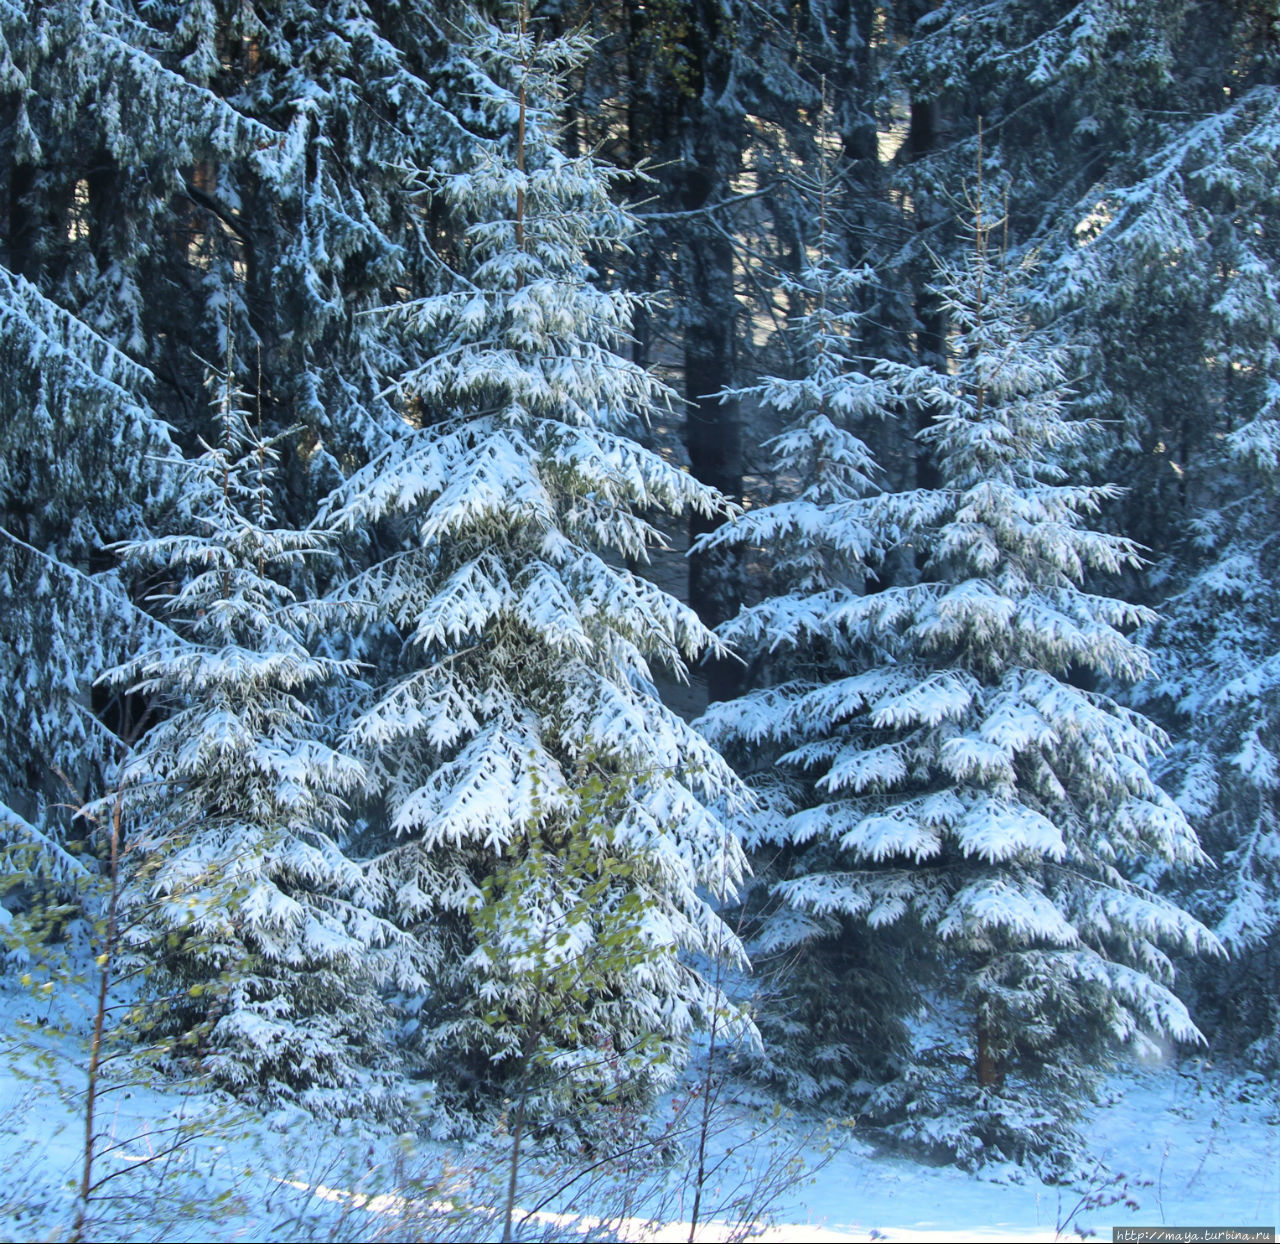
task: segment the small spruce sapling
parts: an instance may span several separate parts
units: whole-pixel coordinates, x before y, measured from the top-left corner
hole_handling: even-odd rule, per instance
[[[384,969],[383,950],[403,936],[375,915],[365,873],[337,841],[345,822],[344,796],[360,788],[366,774],[358,761],[325,742],[307,695],[352,666],[314,655],[307,639],[329,619],[324,609],[298,598],[290,585],[327,549],[323,532],[286,530],[274,524],[272,484],[277,443],[257,435],[235,387],[231,343],[225,368],[212,374],[217,440],[187,466],[194,531],[120,545],[120,557],[161,577],[164,587],[155,595],[171,628],[168,642],[149,646],[103,678],[148,698],[157,719],[130,750],[120,768],[119,814],[136,862],[119,899],[125,912],[144,912],[121,951],[138,959],[169,1000],[163,1026],[223,1087],[332,1114],[394,1109],[387,1087],[378,984]]]
[[[617,1004],[635,980],[677,949],[661,940],[651,904],[634,875],[643,872],[644,862],[615,852],[610,820],[626,804],[631,777],[591,774],[578,783],[576,814],[549,822],[535,815],[522,848],[484,880],[472,912],[477,944],[471,964],[482,980],[481,997],[493,1007],[480,1017],[493,1031],[491,1061],[510,1063],[514,1094],[509,1121],[510,1142],[502,1240],[511,1240],[520,1183],[522,1147],[531,1128],[553,1132],[596,1123],[591,1114],[644,1090],[655,1074],[655,1064],[671,1057],[656,1034],[624,1026]],[[599,1137],[606,1147],[617,1146],[617,1136]]]

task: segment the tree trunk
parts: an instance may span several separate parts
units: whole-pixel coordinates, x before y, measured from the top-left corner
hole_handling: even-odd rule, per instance
[[[990,1032],[985,1023],[980,1019],[977,1024],[977,1042],[975,1068],[979,1087],[985,1089],[998,1089],[1003,1085],[1004,1075],[999,1061],[992,1052]]]
[[[719,397],[733,383],[737,326],[734,253],[728,222],[705,215],[691,218],[685,236],[685,295],[689,319],[684,345],[685,395],[689,404],[685,437],[693,475],[735,501],[741,501],[743,489],[742,433],[739,402]],[[716,5],[696,5],[697,19],[690,34],[690,49],[699,68],[699,88],[682,120],[681,131],[685,156],[680,175],[679,196],[682,209],[695,213],[728,197],[741,156],[742,126],[740,117],[727,115],[715,106],[730,68]],[[740,556],[730,549],[689,557],[689,602],[706,625],[714,627],[736,614],[742,598]],[[709,658],[704,664],[710,701],[734,698],[741,688],[741,664],[735,660]],[[690,525],[691,540],[717,528],[724,520],[694,515]]]

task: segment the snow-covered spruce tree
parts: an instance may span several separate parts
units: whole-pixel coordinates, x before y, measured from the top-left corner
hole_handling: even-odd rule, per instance
[[[1276,982],[1280,959],[1280,828],[1275,797],[1280,784],[1280,649],[1276,630],[1277,602],[1277,432],[1273,410],[1229,436],[1212,497],[1194,522],[1179,563],[1170,562],[1163,579],[1176,589],[1163,603],[1162,617],[1147,636],[1160,655],[1158,673],[1132,690],[1132,701],[1168,722],[1176,740],[1159,770],[1160,777],[1194,825],[1218,867],[1210,872],[1166,877],[1167,890],[1213,928],[1231,953],[1231,962],[1200,973],[1191,965],[1197,1017],[1222,1052],[1245,1055],[1261,1069],[1273,1073],[1280,1065],[1280,1005]]]
[[[470,105],[450,90],[438,4],[212,0],[44,0],[37,4],[0,0],[0,438],[0,681],[8,691],[0,745],[0,800],[53,838],[82,832],[62,806],[99,798],[118,740],[136,727],[137,696],[93,680],[152,641],[132,600],[144,591],[105,549],[118,542],[191,528],[175,462],[211,433],[199,358],[221,358],[231,341],[241,350],[234,367],[268,436],[290,426],[304,429],[281,443],[282,462],[273,489],[284,524],[312,513],[312,499],[388,443],[400,412],[383,391],[386,376],[408,366],[399,323],[362,312],[434,285],[433,223],[421,209],[413,174],[445,151],[455,161],[471,137],[453,113]]]
[[[326,554],[324,534],[276,526],[271,486],[277,446],[257,435],[234,388],[228,351],[228,371],[215,375],[217,441],[186,467],[193,531],[124,544],[118,549],[126,567],[149,572],[171,631],[105,677],[147,699],[154,720],[119,766],[118,790],[100,802],[103,817],[118,804],[123,816],[127,875],[121,901],[123,951],[149,979],[152,1002],[142,1009],[144,1027],[225,1087],[269,1101],[294,1101],[325,1115],[394,1109],[388,1086],[384,1014],[378,993],[401,933],[372,914],[373,896],[363,869],[347,857],[336,839],[345,823],[344,797],[365,781],[360,762],[326,744],[306,697],[350,666],[314,655],[307,638],[324,622],[323,611],[290,590],[308,561]]]
[[[918,558],[917,579],[867,594],[851,566],[846,584],[770,616],[767,604],[728,632],[756,633],[775,646],[823,640],[853,657],[807,688],[779,688],[710,718],[712,737],[767,740],[787,749],[779,760],[795,781],[797,808],[775,832],[786,842],[791,876],[776,888],[800,919],[839,916],[862,922],[862,952],[878,966],[907,937],[934,968],[916,967],[917,1002],[934,1007],[917,1067],[872,1099],[872,1108],[902,1110],[896,1131],[974,1161],[1068,1148],[1060,1120],[1091,1084],[1110,1046],[1156,1036],[1198,1040],[1185,1008],[1170,991],[1171,965],[1163,947],[1195,952],[1217,945],[1207,929],[1143,883],[1152,861],[1197,862],[1201,854],[1187,820],[1149,776],[1164,739],[1152,724],[1084,685],[1099,676],[1131,681],[1147,672],[1147,656],[1123,632],[1149,618],[1148,612],[1082,588],[1086,573],[1113,573],[1137,560],[1128,541],[1088,529],[1084,521],[1114,489],[1064,483],[1057,459],[1087,427],[1069,419],[1063,352],[1019,310],[1019,284],[1027,269],[1011,270],[990,251],[991,213],[984,219],[980,188],[974,192],[973,249],[963,266],[943,266],[936,289],[952,326],[947,373],[881,362],[873,373],[904,400],[937,412],[923,435],[935,457],[940,486],[877,500],[864,547],[900,543]]]
[[[1273,778],[1276,655],[1280,648],[1274,593],[1277,465],[1280,461],[1280,247],[1263,224],[1280,206],[1280,86],[1249,80],[1274,75],[1275,48],[1268,46],[1241,58],[1232,91],[1218,90],[1212,110],[1178,126],[1121,187],[1077,204],[1079,226],[1049,264],[1048,297],[1107,327],[1088,361],[1102,411],[1125,431],[1110,438],[1112,468],[1138,481],[1130,508],[1163,554],[1149,580],[1162,620],[1144,637],[1155,653],[1156,675],[1135,687],[1126,702],[1154,716],[1176,740],[1159,773],[1220,867],[1209,874],[1166,877],[1169,892],[1215,930],[1232,951],[1232,961],[1188,972],[1198,1021],[1223,1053],[1248,1048],[1267,1066],[1276,1066],[1276,931],[1280,913]]]
[[[561,75],[586,49],[574,39],[541,40],[522,23],[514,34],[472,17],[458,35],[470,68],[479,155],[433,180],[435,203],[465,238],[461,266],[447,292],[404,304],[398,314],[420,335],[427,361],[397,380],[407,419],[397,443],[336,491],[323,520],[362,536],[376,531],[387,555],[352,579],[338,598],[366,604],[371,645],[395,638],[399,656],[348,734],[381,801],[370,817],[369,872],[381,892],[381,912],[417,936],[422,967],[418,1039],[425,1060],[470,1092],[516,1072],[536,1026],[542,1090],[561,1100],[599,1082],[602,1065],[632,1090],[668,1080],[690,1035],[717,1002],[717,992],[687,963],[683,952],[734,953],[736,946],[706,896],[733,886],[743,868],[739,844],[706,804],[736,789],[732,772],[703,740],[658,700],[649,672],[654,660],[673,670],[715,641],[688,609],[629,570],[659,538],[642,514],[716,509],[720,498],[630,439],[625,432],[670,398],[658,381],[616,352],[626,337],[634,300],[597,287],[588,255],[624,246],[633,222],[610,199],[610,172],[591,156],[568,158],[558,149],[555,122]],[[560,935],[571,941],[582,975],[568,993],[550,960],[518,972],[545,951],[563,960]],[[640,953],[617,954],[619,933]]]

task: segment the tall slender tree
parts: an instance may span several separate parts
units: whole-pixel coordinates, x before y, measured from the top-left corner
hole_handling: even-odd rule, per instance
[[[633,222],[609,197],[610,172],[590,156],[567,157],[558,148],[555,124],[563,71],[587,50],[573,38],[543,40],[523,20],[514,32],[473,18],[457,34],[474,108],[478,156],[452,169],[438,168],[430,184],[436,205],[464,239],[459,267],[445,293],[405,303],[397,313],[422,338],[425,361],[397,381],[410,423],[393,446],[337,490],[325,519],[354,533],[383,532],[397,543],[344,588],[340,599],[369,603],[370,643],[394,638],[400,653],[348,735],[367,763],[386,812],[371,826],[371,874],[382,888],[382,912],[417,934],[423,963],[421,1036],[432,1063],[463,1061],[480,1080],[520,1061],[526,1032],[537,1027],[544,1060],[561,1066],[607,1045],[638,1086],[667,1079],[689,1035],[718,999],[684,954],[736,947],[702,889],[732,887],[743,866],[738,842],[707,806],[737,788],[724,762],[656,696],[650,662],[680,671],[682,658],[715,645],[693,612],[621,565],[644,560],[659,538],[644,516],[648,510],[714,512],[725,505],[715,493],[628,438],[627,431],[664,408],[671,397],[652,376],[621,355],[635,300],[594,285],[590,253],[626,245]],[[575,1008],[552,1019],[509,960],[557,911],[580,911],[589,892],[590,919],[573,921],[574,952],[589,970]],[[618,959],[606,942],[621,920],[646,953]],[[495,933],[490,905],[500,901],[509,923]]]
[[[338,844],[346,823],[345,798],[364,784],[360,762],[327,744],[309,697],[319,685],[352,671],[348,665],[314,655],[311,642],[325,621],[323,609],[296,596],[290,584],[306,583],[305,563],[326,553],[323,534],[278,526],[271,486],[279,449],[257,432],[235,386],[230,347],[225,371],[213,374],[217,440],[185,468],[193,530],[128,543],[119,550],[126,565],[149,571],[170,630],[106,677],[146,698],[156,720],[119,766],[118,789],[104,801],[122,809],[128,871],[120,909],[129,930],[124,943],[165,1002],[154,1022],[155,1031],[203,1053],[203,1067],[222,1085],[271,1100],[299,1100],[320,1113],[343,1114],[394,1109],[388,1078],[388,1023],[376,987],[393,982],[403,934],[373,914],[374,895],[365,871]]]
[[[906,1036],[898,1025],[890,977],[862,955],[840,913],[810,913],[765,899],[769,887],[790,875],[804,849],[792,842],[787,818],[807,801],[806,785],[785,761],[770,728],[838,671],[851,674],[865,654],[824,620],[834,603],[864,591],[887,553],[879,469],[864,438],[893,414],[893,394],[882,381],[867,374],[860,335],[864,319],[856,307],[875,274],[841,263],[848,184],[823,130],[816,173],[801,177],[814,227],[809,258],[797,276],[783,281],[795,313],[786,330],[795,374],[769,377],[734,394],[747,407],[758,403],[782,422],[782,432],[767,445],[771,471],[792,495],[745,513],[704,540],[709,547],[736,546],[767,575],[762,601],[741,611],[721,632],[748,661],[744,696],[709,710],[702,727],[749,775],[762,807],[749,821],[748,844],[756,851],[756,877],[747,907],[754,931],[753,949],[763,982],[760,1016],[768,1073],[800,1100],[827,1096],[852,1083],[884,1077]]]

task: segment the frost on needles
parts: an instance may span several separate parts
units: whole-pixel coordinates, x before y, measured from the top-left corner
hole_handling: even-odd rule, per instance
[[[185,467],[191,531],[123,544],[118,551],[129,570],[148,573],[169,629],[103,678],[147,701],[147,727],[119,765],[115,789],[86,811],[91,819],[122,811],[125,837],[124,950],[147,983],[142,1036],[197,1062],[218,1084],[272,1102],[295,1101],[323,1115],[381,1113],[394,1109],[379,988],[395,984],[394,951],[405,935],[372,912],[376,894],[365,869],[341,849],[349,795],[365,786],[360,761],[326,741],[314,707],[316,688],[352,673],[351,664],[315,655],[312,638],[330,623],[329,610],[294,593],[329,542],[322,531],[292,531],[276,524],[271,487],[278,447],[257,434],[235,388],[230,345],[226,372],[214,373],[216,442]]]

